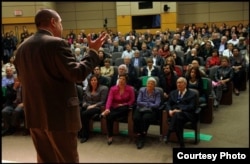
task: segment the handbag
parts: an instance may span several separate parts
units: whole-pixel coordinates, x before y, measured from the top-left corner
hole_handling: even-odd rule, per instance
[[[146,107],[139,107],[138,111],[139,109],[139,112],[152,112],[152,108]]]

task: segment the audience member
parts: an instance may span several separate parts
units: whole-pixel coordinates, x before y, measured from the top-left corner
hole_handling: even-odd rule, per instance
[[[112,78],[111,77],[113,76],[114,72],[114,68],[111,64],[111,59],[110,58],[106,58],[105,60],[104,58],[104,66],[101,67],[101,75],[104,76]]]
[[[86,142],[89,138],[90,129],[89,128],[89,124],[90,118],[91,120],[94,115],[98,115],[99,116],[101,112],[101,107],[104,106],[107,98],[108,91],[108,87],[100,84],[97,76],[96,75],[92,75],[89,79],[88,85],[84,94],[83,98],[83,102],[81,110],[81,116],[82,128],[80,131],[80,142],[82,143]]]
[[[148,78],[146,87],[144,87],[140,88],[137,99],[137,107],[134,112],[133,115],[134,127],[134,131],[137,135],[137,140],[136,144],[138,149],[140,149],[144,146],[145,140],[146,135],[150,125],[156,118],[156,113],[160,105],[161,101],[161,96],[160,91],[155,88],[157,84],[156,80],[152,77]]]
[[[240,94],[239,90],[240,90],[242,83],[242,81],[244,81],[246,77],[246,61],[243,55],[241,55],[238,48],[236,47],[235,46],[232,50],[233,54],[234,55],[229,58],[231,66],[234,72],[233,78],[233,82],[234,92],[237,96]]]
[[[135,92],[132,86],[127,85],[128,78],[127,75],[123,75],[125,74],[121,75],[120,74],[118,81],[118,85],[115,85],[111,87],[109,92],[108,97],[106,104],[106,107],[104,112],[102,112],[101,117],[105,117],[106,119],[108,135],[107,136],[107,144],[110,145],[112,144],[113,140],[113,125],[114,121],[118,118],[123,117],[128,115],[129,107],[133,105],[135,101]]]
[[[207,71],[208,69],[208,68],[218,65],[220,65],[220,60],[219,51],[217,49],[213,49],[212,52],[212,56],[206,60],[206,67],[205,65],[206,69]]]
[[[203,91],[203,82],[202,77],[201,75],[198,67],[192,67],[188,73],[186,77],[187,83],[187,87],[189,88],[196,89],[199,93],[199,103],[201,104],[206,102],[206,97],[204,92]]]
[[[163,72],[161,72],[159,80],[159,86],[163,89],[164,95],[164,100],[167,101],[169,97],[171,91],[175,90],[176,88],[176,82],[178,78],[177,74],[174,72],[174,68],[169,64],[165,64],[165,66],[163,68]]]
[[[215,81],[214,81],[216,85],[213,85],[214,102],[214,106],[217,108],[219,105],[223,92],[223,91],[227,91],[228,87],[228,83],[232,81],[233,79],[234,73],[232,67],[230,65],[230,61],[228,57],[227,56],[223,56],[222,58],[221,56],[221,64],[217,70],[216,71],[214,76]]]
[[[178,140],[180,144],[180,147],[185,148],[183,134],[185,122],[193,121],[195,118],[196,103],[197,97],[196,93],[188,88],[187,85],[187,80],[183,77],[179,77],[176,84],[177,85],[177,89],[171,92],[170,95],[168,102],[166,106],[168,113],[170,117],[170,123],[167,134],[164,138],[165,143],[167,143],[169,139],[171,133],[174,132],[176,133]]]

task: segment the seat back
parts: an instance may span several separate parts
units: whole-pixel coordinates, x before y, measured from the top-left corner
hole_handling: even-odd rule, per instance
[[[76,85],[76,88],[79,101],[79,105],[81,106],[83,101],[83,93],[84,95],[83,87],[80,85]]]
[[[196,144],[199,143],[200,139],[200,118],[201,108],[199,106],[199,94],[198,90],[194,89],[189,88],[191,89],[190,90],[196,93],[196,105],[195,116],[195,120],[191,122],[187,122],[184,127],[184,129],[189,129],[194,130],[195,139],[194,143]]]
[[[184,56],[184,51],[176,51],[177,56],[182,57],[180,58],[184,58],[185,54]]]
[[[176,72],[178,77],[184,76],[183,75],[183,66],[179,65],[174,65],[175,69]]]
[[[121,58],[122,54],[122,52],[113,52],[112,55],[112,61],[113,61],[112,65],[116,64],[115,63],[115,61],[117,58]]]
[[[199,104],[201,108],[201,117],[200,119],[201,123],[212,123],[213,119],[213,106],[214,98],[212,94],[212,81],[211,79],[206,77],[202,77],[203,85],[203,92],[205,93],[206,99],[206,103],[202,104]]]
[[[155,76],[140,76],[139,79],[142,83],[142,87],[145,87],[147,85],[147,81],[149,77],[151,77],[155,78],[156,82],[157,82],[157,86],[159,86],[159,77]]]
[[[137,75],[137,77],[140,77],[141,76],[141,72],[140,67],[136,66],[133,67],[135,68]]]
[[[124,59],[122,58],[116,58],[115,60],[115,64],[113,65],[118,66],[120,66],[118,65],[124,64]]]
[[[220,67],[216,65],[214,66],[213,66],[207,69],[209,70],[209,75],[208,76],[211,80],[215,80],[215,74],[217,70],[217,69]]]

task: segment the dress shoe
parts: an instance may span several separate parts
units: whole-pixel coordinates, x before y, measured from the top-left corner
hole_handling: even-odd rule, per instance
[[[82,139],[81,137],[80,143],[83,143],[87,141],[89,139],[87,137],[83,137]]]
[[[112,144],[113,140],[112,138],[108,138],[107,144],[110,145]]]
[[[143,148],[144,144],[145,143],[141,140],[140,140],[135,144],[137,145],[137,149],[139,149]]]
[[[237,90],[239,89],[234,89],[234,92],[236,96],[239,96],[240,94],[241,93]]]
[[[22,134],[24,136],[31,134],[30,133],[29,129],[25,129]]]
[[[14,128],[9,128],[2,131],[2,136],[9,135],[11,135],[15,133],[16,131],[16,129]]]
[[[9,129],[6,129],[2,131],[2,136],[5,136],[7,134],[8,130]]]

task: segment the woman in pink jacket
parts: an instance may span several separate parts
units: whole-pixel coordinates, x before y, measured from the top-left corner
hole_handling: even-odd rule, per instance
[[[113,138],[112,140],[113,132],[113,124],[116,119],[123,116],[128,114],[129,108],[135,101],[135,94],[133,86],[127,85],[128,78],[127,75],[120,75],[118,79],[119,79],[118,84],[114,86],[111,87],[108,95],[108,99],[106,104],[106,108],[104,112],[100,115],[106,118],[108,134],[108,139],[107,144],[110,145],[112,144]]]

